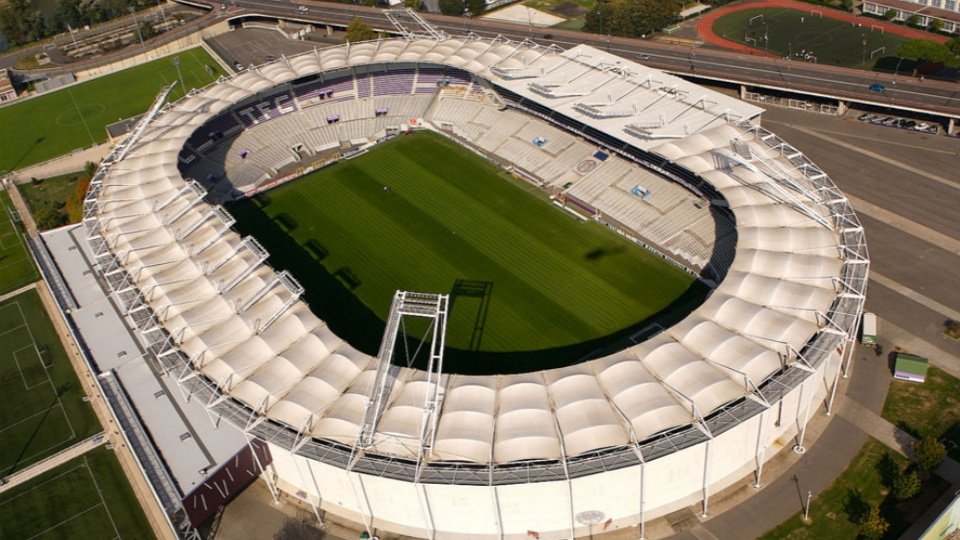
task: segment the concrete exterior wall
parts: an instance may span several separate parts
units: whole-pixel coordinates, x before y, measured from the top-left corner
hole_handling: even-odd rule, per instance
[[[589,527],[576,522],[575,515],[591,509],[613,520],[608,530],[636,525],[641,519],[641,473],[643,477],[643,516],[646,521],[703,501],[705,484],[708,497],[755,474],[758,455],[766,462],[784,447],[791,447],[804,422],[820,411],[841,358],[835,354],[803,383],[783,397],[782,404],[775,404],[764,413],[745,420],[712,440],[645,463],[630,467],[565,481],[504,485],[497,487],[414,483],[353,473],[299,456],[271,443],[270,448],[280,489],[343,518],[400,534],[425,538],[468,540],[504,537],[513,540],[525,540],[528,531],[536,531],[542,540],[561,540],[570,537],[572,527],[576,536],[589,534]]]

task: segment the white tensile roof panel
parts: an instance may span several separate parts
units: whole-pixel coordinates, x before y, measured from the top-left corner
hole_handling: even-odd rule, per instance
[[[843,260],[836,231],[808,215],[829,216],[825,205],[803,200],[805,210],[778,200],[762,170],[774,175],[793,170],[788,160],[763,148],[752,132],[736,121],[758,117],[761,109],[634,62],[583,45],[567,50],[495,40],[449,38],[441,41],[388,40],[332,47],[242,72],[166,108],[119,165],[107,169],[94,213],[106,241],[176,344],[198,370],[232,398],[301,434],[353,446],[358,438],[376,378],[376,360],[345,343],[299,299],[235,232],[229,231],[205,201],[197,201],[178,171],[178,156],[189,136],[215,114],[305,75],[375,62],[431,63],[465,69],[476,76],[634,146],[654,152],[702,176],[725,197],[738,225],[738,246],[726,279],[705,303],[678,324],[651,339],[610,356],[555,370],[488,377],[444,376],[436,386],[422,370],[400,369],[376,429],[372,452],[416,459],[423,435],[434,438],[427,460],[501,464],[572,457],[607,448],[634,444],[661,433],[697,422],[719,407],[746,396],[778,370],[785,343],[798,350],[817,332],[835,297]],[[630,96],[616,105],[636,108],[633,116],[588,116],[583,106],[594,96]],[[435,426],[423,409],[436,396],[443,396]]]

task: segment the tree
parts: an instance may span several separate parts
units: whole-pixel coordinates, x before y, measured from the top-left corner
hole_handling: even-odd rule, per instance
[[[886,520],[880,513],[879,507],[871,505],[869,509],[863,516],[860,521],[860,534],[865,538],[872,540],[877,540],[883,537],[889,527],[889,523]]]
[[[915,13],[908,16],[905,21],[907,25],[915,27],[919,25],[919,22],[920,18],[918,14]]]
[[[940,63],[947,67],[956,67],[960,66],[960,59],[947,44],[938,43],[931,40],[925,40],[920,39],[905,41],[900,47],[897,55],[901,57],[931,62]]]
[[[49,230],[66,224],[66,215],[52,207],[48,205],[42,205],[34,214],[34,216],[37,227],[41,230]]]
[[[465,8],[464,0],[439,0],[438,5],[441,12],[446,15],[462,15]]]
[[[349,24],[346,31],[345,41],[350,42],[368,41],[377,38],[377,33],[366,23],[359,19],[353,19]]]
[[[921,488],[921,481],[916,471],[899,471],[893,482],[893,493],[896,499],[901,501],[909,499],[917,495]]]
[[[471,15],[475,17],[483,14],[486,8],[486,0],[466,0],[466,6]]]
[[[928,473],[939,466],[946,455],[946,449],[944,444],[939,441],[936,437],[928,435],[915,443],[914,448],[915,455],[914,459],[917,465],[924,473]]]
[[[155,36],[157,33],[153,26],[150,22],[146,21],[140,21],[138,25],[138,29],[140,36],[143,40],[147,40]]]
[[[895,18],[897,14],[896,10],[891,9],[887,9],[883,14],[883,18],[889,21],[891,21]]]
[[[378,3],[378,0],[363,0],[361,1],[362,5],[370,7],[376,7]]]
[[[420,8],[420,0],[404,0],[404,7],[417,10]]]
[[[584,29],[589,32],[630,37],[645,35],[661,29],[676,21],[679,14],[680,4],[672,0],[605,0],[598,1],[594,10],[587,12]]]
[[[935,32],[939,32],[942,28],[943,24],[941,20],[933,18],[931,18],[928,26],[931,31]]]
[[[84,179],[77,183],[74,194],[69,196],[65,205],[65,209],[69,223],[77,223],[81,221],[83,217],[83,203],[87,189],[90,183],[90,179]]]
[[[847,11],[852,11],[854,5],[854,1],[852,0],[841,0],[841,4],[844,10]]]
[[[84,165],[84,174],[88,179],[92,179],[96,173],[98,167],[97,164],[91,161],[87,161]]]
[[[945,44],[950,51],[956,56],[960,56],[960,37],[953,37]]]

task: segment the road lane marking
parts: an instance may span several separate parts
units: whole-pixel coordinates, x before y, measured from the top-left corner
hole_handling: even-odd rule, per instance
[[[860,199],[849,194],[844,194],[857,212],[870,216],[917,238],[941,248],[956,255],[960,255],[960,241],[952,237],[918,223],[867,201]]]
[[[871,280],[900,294],[952,320],[960,320],[960,312],[957,311],[930,298],[874,271],[870,270],[870,280]]]
[[[792,125],[782,122],[767,120],[768,123],[779,124],[806,134],[826,141],[846,149],[862,154],[871,158],[929,179],[935,181],[953,189],[960,190],[960,183],[927,172],[906,164],[899,161],[845,142],[841,140],[815,131],[810,129]]]

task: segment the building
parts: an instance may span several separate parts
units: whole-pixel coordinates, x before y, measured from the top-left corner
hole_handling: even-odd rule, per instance
[[[905,21],[912,15],[918,15],[917,25],[923,27],[929,27],[935,19],[941,23],[941,30],[951,33],[960,33],[960,0],[919,0],[915,1],[903,0],[865,0],[861,5],[862,12],[878,16],[882,16],[891,9],[895,12],[894,21]]]
[[[822,402],[830,408],[834,389],[856,342],[870,261],[857,215],[826,173],[784,140],[759,125],[760,108],[583,44],[569,50],[495,38],[413,37],[330,47],[247,70],[147,115],[135,140],[119,144],[92,182],[85,202],[84,225],[96,265],[154,358],[196,402],[270,449],[265,479],[273,490],[367,527],[426,538],[566,538],[588,534],[598,522],[608,529],[636,526],[695,503],[708,515],[711,495],[748,477],[761,486],[764,465],[786,442],[803,453],[806,423]],[[280,181],[278,171],[298,158],[333,149],[364,149],[409,129],[430,129],[508,163],[535,184],[559,186],[566,201],[625,235],[652,238],[649,248],[696,271],[715,291],[682,321],[620,352],[567,367],[518,375],[468,376],[388,365],[344,342],[299,299],[304,290],[289,274],[271,269],[262,246],[232,230],[233,218],[213,201],[262,190]],[[663,221],[648,213],[663,191],[708,202]],[[736,235],[721,238],[714,230],[684,237],[706,215],[736,228]],[[647,198],[629,194],[641,177]]]
[[[0,103],[10,101],[16,99],[18,96],[15,88],[9,75],[9,70],[3,69],[0,72]]]
[[[923,383],[925,380],[928,368],[928,360],[922,357],[905,353],[897,353],[895,362],[894,377],[896,379],[914,382]]]

